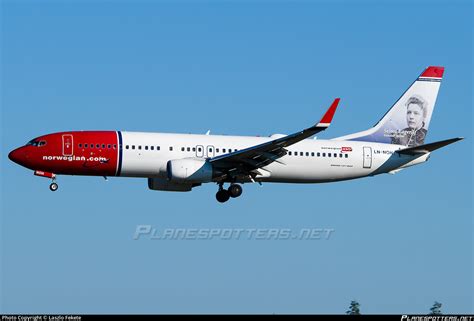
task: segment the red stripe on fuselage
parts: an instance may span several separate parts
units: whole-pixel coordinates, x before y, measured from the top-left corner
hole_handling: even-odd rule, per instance
[[[55,173],[56,174],[109,176],[115,176],[117,170],[119,145],[117,139],[117,133],[114,131],[82,131],[78,132],[63,132],[45,135],[36,139],[47,143],[43,146],[25,146],[25,166],[31,169]]]

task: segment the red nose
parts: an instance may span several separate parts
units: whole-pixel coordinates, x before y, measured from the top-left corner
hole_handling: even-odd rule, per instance
[[[25,161],[25,152],[22,147],[20,147],[10,152],[8,156],[10,160],[18,164],[23,165]]]

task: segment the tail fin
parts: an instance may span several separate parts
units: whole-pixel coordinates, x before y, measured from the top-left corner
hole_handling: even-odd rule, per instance
[[[425,70],[395,103],[376,125],[371,129],[337,138],[335,140],[350,140],[388,143],[402,145],[410,147],[424,144],[440,85],[444,71],[444,67],[435,66],[431,66],[425,69]]]

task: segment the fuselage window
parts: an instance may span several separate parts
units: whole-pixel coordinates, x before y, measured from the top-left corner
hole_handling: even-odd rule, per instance
[[[292,154],[291,150],[290,152],[289,150],[288,155],[291,156]]]
[[[90,148],[94,148],[94,144],[90,144]]]
[[[77,147],[82,148],[82,144],[81,143],[77,145],[79,146]]]
[[[160,150],[160,146],[157,146],[156,150],[159,151]]]
[[[328,157],[331,157],[331,153],[328,153]]]
[[[195,152],[196,150],[195,146],[194,148],[193,146],[192,151]]]
[[[190,147],[187,147],[187,152],[190,152],[191,151]]]
[[[145,149],[146,150],[148,150],[148,146],[146,144]]]
[[[300,152],[300,156],[303,156],[305,154],[302,152]]]
[[[106,145],[104,143],[103,145],[102,143],[102,147],[104,150]]]
[[[223,149],[223,153],[226,153],[226,149],[224,147]]]
[[[200,147],[198,147],[198,152],[201,152],[202,150],[202,148]]]
[[[170,151],[173,151],[173,147],[171,145],[169,148]]]
[[[100,148],[100,144],[96,144],[96,148]]]
[[[322,157],[326,157],[326,154],[324,153],[322,153]]]
[[[344,156],[341,154],[339,154],[339,157],[342,158]]]
[[[154,146],[150,146],[150,150],[154,150]]]
[[[88,146],[88,144],[84,144],[84,147],[87,148]]]
[[[320,157],[321,156],[320,152],[317,152],[317,157]]]
[[[116,149],[117,145],[115,143],[113,146],[113,149]]]
[[[126,149],[128,150],[129,149],[129,145],[126,145]]]
[[[134,145],[131,146],[133,151],[135,149],[135,145]]]
[[[345,158],[348,158],[348,154],[345,154]]]
[[[140,145],[138,145],[138,149],[141,150],[142,146]]]
[[[209,148],[209,153],[212,153],[213,151],[213,149],[211,148]]]
[[[184,152],[185,150],[185,148],[183,147],[181,147],[181,151]]]
[[[108,144],[107,148],[110,149],[111,148],[111,144]]]
[[[306,156],[309,156],[309,152],[306,152]]]
[[[336,153],[332,154],[335,155],[333,156],[337,158],[337,154]]]
[[[216,153],[219,153],[219,148],[216,148]]]
[[[315,153],[313,152],[311,152],[311,156],[314,157],[315,155]]]

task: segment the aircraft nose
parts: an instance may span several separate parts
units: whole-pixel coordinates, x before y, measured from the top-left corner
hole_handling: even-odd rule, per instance
[[[10,160],[18,164],[22,165],[22,164],[25,160],[25,151],[20,147],[10,152],[8,156]]]

